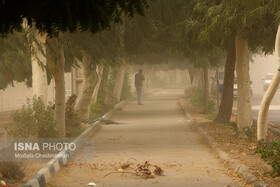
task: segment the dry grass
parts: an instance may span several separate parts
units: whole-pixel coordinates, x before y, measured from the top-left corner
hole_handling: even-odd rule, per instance
[[[22,163],[18,162],[0,162],[0,173],[1,173],[3,178],[12,179],[21,179],[25,177],[24,169],[25,169]]]

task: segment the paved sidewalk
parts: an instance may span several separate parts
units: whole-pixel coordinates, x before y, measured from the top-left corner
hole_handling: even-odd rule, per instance
[[[137,105],[135,101],[130,102],[114,114],[111,119],[126,124],[102,126],[100,131],[93,137],[94,142],[94,146],[85,146],[80,152],[75,155],[74,161],[83,160],[83,157],[94,158],[94,162],[90,163],[74,163],[64,168],[51,179],[48,186],[87,186],[88,182],[93,182],[100,186],[117,186],[121,187],[144,186],[176,186],[180,187],[187,186],[191,187],[195,186],[216,187],[239,186],[238,182],[229,177],[226,172],[217,159],[208,147],[200,142],[198,136],[192,131],[190,126],[186,122],[185,117],[178,103],[179,97],[183,95],[183,90],[174,89],[172,90],[162,90],[145,97],[143,100],[144,105]],[[149,161],[150,163],[159,165],[164,171],[164,176],[156,176],[156,178],[146,180],[132,175],[122,176],[119,174],[112,174],[104,178],[103,176],[112,171],[116,171],[115,167],[120,162],[125,162],[130,158],[134,158],[141,162]]]

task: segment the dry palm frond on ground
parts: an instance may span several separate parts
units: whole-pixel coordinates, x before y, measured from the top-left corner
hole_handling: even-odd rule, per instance
[[[150,164],[148,161],[146,161],[142,164],[140,164],[136,159],[132,159],[138,163],[129,162],[129,160],[133,160],[131,159],[130,159],[126,162],[122,164],[121,163],[120,169],[119,169],[115,172],[111,172],[105,175],[104,177],[108,176],[108,175],[116,173],[123,174],[131,174],[137,176],[143,177],[145,179],[151,178],[155,178],[156,175],[163,175],[163,171],[159,166]],[[154,169],[153,171],[151,170]]]

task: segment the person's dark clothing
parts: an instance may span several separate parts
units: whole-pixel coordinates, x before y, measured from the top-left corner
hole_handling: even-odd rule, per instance
[[[137,88],[138,87],[142,87],[143,82],[145,79],[143,74],[141,73],[137,73],[135,76],[135,87]]]

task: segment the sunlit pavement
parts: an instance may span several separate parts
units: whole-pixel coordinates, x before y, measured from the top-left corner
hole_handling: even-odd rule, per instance
[[[71,164],[63,169],[51,179],[48,186],[86,186],[89,182],[93,182],[100,186],[117,186],[121,187],[144,186],[176,186],[180,187],[187,186],[191,187],[195,186],[212,187],[239,186],[238,182],[228,176],[226,170],[207,146],[201,143],[198,135],[193,132],[178,104],[179,99],[183,94],[183,90],[162,90],[143,98],[144,105],[137,105],[136,101],[132,101],[126,105],[113,116],[112,120],[125,123],[118,125],[104,125],[98,133],[92,138],[94,141],[94,146],[86,146],[74,156],[73,161],[82,161],[78,164]],[[133,158],[141,163],[148,161],[161,167],[164,171],[164,176],[157,176],[153,179],[144,179],[139,176],[130,175],[128,174],[124,176],[114,173],[104,178],[105,175],[111,172],[115,172],[120,167],[120,163],[126,162],[129,158]],[[94,158],[94,162],[88,163],[82,162],[83,158]]]

